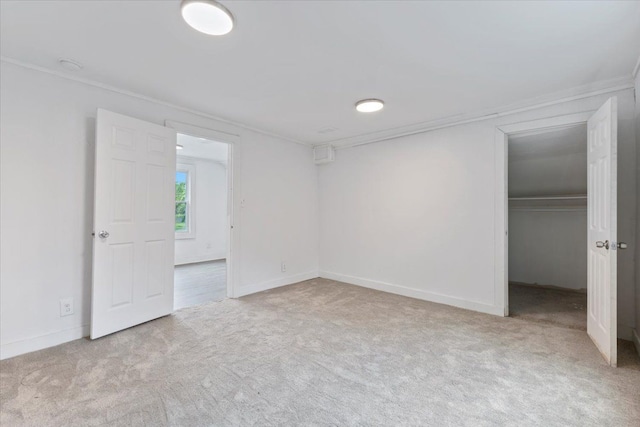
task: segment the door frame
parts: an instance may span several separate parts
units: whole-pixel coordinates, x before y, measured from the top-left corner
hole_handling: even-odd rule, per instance
[[[494,222],[495,239],[494,302],[495,307],[502,312],[505,317],[509,316],[509,305],[508,242],[508,139],[510,135],[526,132],[547,130],[574,125],[587,124],[588,119],[594,114],[596,110],[585,111],[585,112],[539,119],[511,124],[496,125],[494,144],[495,154],[495,209]]]
[[[240,201],[236,195],[241,193],[240,189],[241,141],[240,135],[218,130],[211,129],[171,120],[165,120],[165,126],[174,129],[177,133],[211,140],[228,145],[227,180],[227,238],[226,267],[227,273],[226,280],[228,298],[236,298],[240,277],[239,273],[240,245]]]

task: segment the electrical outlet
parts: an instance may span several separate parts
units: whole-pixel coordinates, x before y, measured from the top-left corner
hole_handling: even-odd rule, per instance
[[[72,298],[67,298],[65,299],[61,299],[60,302],[60,316],[62,317],[71,315],[74,313],[73,300]]]
[[[286,264],[283,260],[281,263],[281,270],[282,272],[286,272],[287,269]]]

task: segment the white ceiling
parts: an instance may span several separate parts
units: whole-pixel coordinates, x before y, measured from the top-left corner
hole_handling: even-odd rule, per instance
[[[177,144],[182,145],[182,149],[177,151],[177,155],[203,159],[212,160],[226,165],[228,160],[228,144],[183,134],[177,134]]]
[[[629,76],[640,53],[640,2],[420,2],[380,1],[221,1],[235,15],[236,27],[228,36],[212,37],[195,32],[182,21],[179,11],[180,1],[0,1],[0,50],[5,57],[64,72],[57,64],[58,57],[72,58],[85,64],[78,76],[167,101],[307,143],[316,144],[499,107],[527,99],[604,80]],[[381,112],[363,116],[352,107],[357,100],[371,97],[384,98],[387,107]]]

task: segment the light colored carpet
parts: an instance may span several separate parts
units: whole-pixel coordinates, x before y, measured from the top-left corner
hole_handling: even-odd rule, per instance
[[[640,374],[638,358],[631,356],[625,367],[609,368],[584,332],[513,318],[502,318],[317,279],[271,291],[182,310],[173,315],[95,341],[81,340],[1,362],[0,425],[67,426],[105,426],[313,425],[552,426],[640,426]]]
[[[217,260],[213,261],[175,266],[174,271],[175,292],[174,293],[174,309],[179,309],[214,301],[220,301],[226,298],[227,293],[226,276],[226,260]]]

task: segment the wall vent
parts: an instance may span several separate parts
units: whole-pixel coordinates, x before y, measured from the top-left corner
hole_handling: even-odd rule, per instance
[[[334,161],[335,157],[335,150],[333,146],[328,144],[328,145],[315,146],[313,150],[314,154],[314,160],[315,164],[321,164],[328,163]]]

